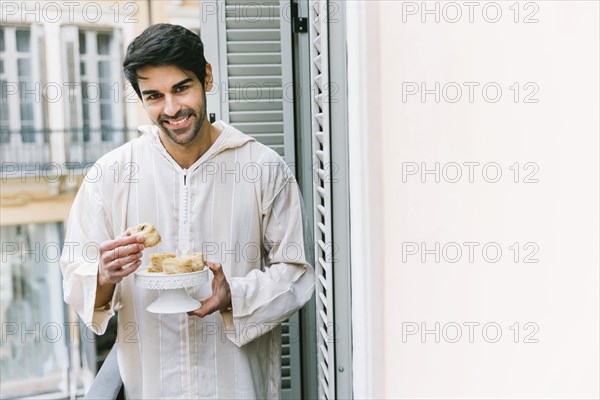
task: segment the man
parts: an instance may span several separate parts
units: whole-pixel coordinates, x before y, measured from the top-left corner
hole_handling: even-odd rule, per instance
[[[70,213],[66,242],[100,243],[99,258],[76,252],[64,252],[61,261],[64,278],[64,300],[75,308],[85,323],[101,335],[116,307],[119,311],[117,353],[127,398],[278,398],[280,376],[280,330],[278,325],[309,300],[314,288],[314,271],[305,261],[300,195],[292,173],[275,152],[223,122],[209,123],[206,110],[206,92],[212,89],[212,68],[204,59],[202,42],[198,36],[182,27],[159,23],[148,28],[129,45],[124,63],[125,73],[155,126],[140,137],[107,154],[97,162],[101,177],[84,180]],[[148,253],[183,253],[203,251],[212,274],[212,294],[206,298],[199,287],[187,289],[190,295],[202,301],[202,307],[188,314],[153,314],[145,310],[158,296],[158,291],[135,287],[133,273],[148,262]],[[123,233],[129,228],[145,222],[155,225],[162,236],[162,243],[151,249],[143,249],[143,238]]]

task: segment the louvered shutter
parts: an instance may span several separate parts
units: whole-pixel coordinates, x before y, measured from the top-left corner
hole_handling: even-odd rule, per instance
[[[46,163],[50,161],[50,151],[47,134],[44,130],[43,110],[45,105],[43,100],[44,90],[44,81],[40,78],[43,71],[44,61],[40,46],[43,42],[43,29],[41,25],[34,24],[28,27],[20,26],[2,26],[3,41],[4,47],[2,58],[2,69],[0,76],[2,83],[2,132],[0,151],[2,160],[8,163],[29,164],[28,168],[39,168],[40,163]]]
[[[128,140],[125,130],[125,110],[123,106],[125,99],[124,87],[123,75],[121,62],[110,62],[111,72],[111,79],[113,83],[111,87],[111,94],[117,92],[113,97],[113,102],[117,103],[112,108],[112,124],[111,126],[114,131],[112,137],[112,142],[107,150],[109,152],[112,148],[120,145]],[[119,29],[114,29],[112,33],[111,50],[111,54],[118,54],[117,60],[123,60],[123,44],[122,31]]]
[[[319,397],[325,399],[335,399],[335,371],[334,326],[332,253],[333,245],[332,235],[330,133],[328,38],[328,30],[327,1],[312,1],[310,8],[309,20],[310,30],[310,43],[312,103],[311,107],[313,140],[313,166],[315,170],[314,185],[315,257],[315,271],[317,276],[316,289],[316,303],[317,325]]]
[[[291,28],[289,18],[281,18],[284,2],[260,0],[225,0],[203,5],[203,11],[211,10],[216,12],[202,16],[201,33],[206,38],[218,37],[218,43],[211,43],[205,38],[206,57],[219,70],[214,72],[219,91],[217,118],[221,119],[275,150],[291,164],[294,160],[294,138],[293,99],[289,97],[292,91]],[[215,112],[215,106],[208,112]]]
[[[61,40],[63,52],[63,78],[66,83],[63,94],[67,100],[64,102],[65,108],[65,127],[66,129],[65,142],[69,149],[66,162],[83,162],[84,157],[83,152],[83,132],[80,130],[83,125],[82,115],[83,115],[81,96],[80,77],[79,38],[78,39],[79,29],[75,26],[63,26],[61,29]]]
[[[206,58],[213,66],[213,77],[216,93],[207,95],[208,113],[214,113],[216,119],[221,119],[273,149],[290,165],[295,162],[294,111],[291,36],[291,21],[289,17],[289,2],[273,0],[221,0],[202,2],[201,29]],[[282,325],[282,368],[281,395],[283,399],[301,399],[300,379],[299,318],[296,314]]]
[[[31,25],[31,40],[32,56],[31,60],[32,66],[32,77],[34,81],[38,83],[40,88],[45,88],[45,58],[44,35],[43,27],[39,25]],[[46,121],[44,113],[43,101],[39,101],[35,101],[43,104],[37,104],[33,107],[34,115],[34,127],[36,131],[40,131],[44,129],[46,125]],[[48,147],[47,142],[47,137],[43,137],[35,141],[44,143],[44,147]],[[47,160],[49,155],[50,154],[39,154],[40,158]],[[38,90],[43,92],[41,89]]]

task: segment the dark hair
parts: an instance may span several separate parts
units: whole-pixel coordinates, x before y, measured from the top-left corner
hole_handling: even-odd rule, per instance
[[[206,73],[206,61],[203,50],[203,44],[199,36],[193,32],[181,26],[161,23],[150,26],[129,44],[123,64],[125,77],[129,81],[139,97],[141,97],[138,81],[137,69],[147,66],[174,65],[194,73],[204,88]]]

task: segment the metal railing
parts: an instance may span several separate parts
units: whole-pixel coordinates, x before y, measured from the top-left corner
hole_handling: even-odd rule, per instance
[[[101,156],[125,143],[131,138],[138,136],[137,129],[116,129],[112,128],[98,129],[83,129],[53,130],[48,129],[36,130],[22,130],[18,131],[0,130],[0,173],[7,175],[26,173],[34,174],[46,171],[57,165],[61,168],[74,169],[84,168],[98,160]]]
[[[117,358],[117,350],[114,346],[106,358],[94,380],[92,385],[86,394],[84,399],[98,399],[113,400],[117,398],[122,388],[122,380],[120,374]]]
[[[50,141],[50,130],[30,130],[12,131],[2,130],[0,133],[0,148],[1,172],[14,171],[16,167],[20,170],[32,170],[36,168],[36,164],[40,166],[51,162]]]

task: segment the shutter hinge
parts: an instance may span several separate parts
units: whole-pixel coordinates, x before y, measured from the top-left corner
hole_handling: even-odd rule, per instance
[[[291,14],[293,26],[293,33],[308,33],[308,18],[304,17],[299,17],[298,14],[299,14],[298,7],[298,3],[294,2],[293,1],[291,9]]]
[[[294,33],[306,33],[308,30],[308,19],[306,18],[301,17],[297,17],[293,19],[294,27]]]

